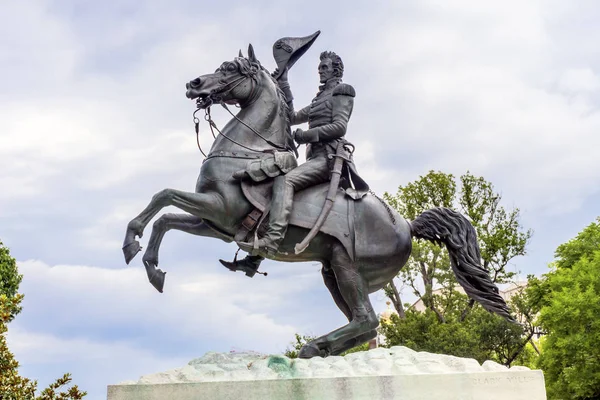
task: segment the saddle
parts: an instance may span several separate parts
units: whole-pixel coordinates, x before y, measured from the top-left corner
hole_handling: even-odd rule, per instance
[[[319,230],[324,233],[333,236],[343,244],[351,258],[354,259],[354,200],[347,195],[341,187],[338,191],[332,210]],[[238,242],[244,242],[253,234],[259,222],[266,219],[271,203],[273,180],[266,180],[259,183],[247,180],[243,180],[240,185],[246,198],[255,208],[244,220],[234,240]],[[329,187],[329,183],[323,183],[298,192],[294,196],[294,201],[289,224],[310,230],[314,226],[323,206]],[[261,223],[256,233],[260,236],[266,232],[268,225],[268,223]]]

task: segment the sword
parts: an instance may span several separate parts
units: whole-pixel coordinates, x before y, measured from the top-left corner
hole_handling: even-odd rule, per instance
[[[309,246],[310,242],[317,234],[322,226],[333,206],[336,196],[341,175],[343,164],[346,157],[345,154],[346,150],[344,147],[345,143],[341,140],[337,147],[335,155],[329,155],[330,158],[334,157],[335,159],[328,191],[324,205],[318,218],[311,230],[301,243],[296,244],[294,249],[296,254],[300,254]]]

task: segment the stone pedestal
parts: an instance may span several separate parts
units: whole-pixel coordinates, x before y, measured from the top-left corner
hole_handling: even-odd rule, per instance
[[[303,399],[384,400],[546,400],[543,373],[522,367],[507,368],[487,360],[482,366],[474,360],[427,353],[418,353],[403,347],[396,347],[389,349],[380,348],[343,357],[318,358],[309,360],[291,360],[285,357],[253,354],[229,354],[209,353],[203,357],[192,361],[186,367],[142,377],[138,380],[108,386],[108,400],[198,400],[202,399],[247,400],[279,399],[290,400]]]

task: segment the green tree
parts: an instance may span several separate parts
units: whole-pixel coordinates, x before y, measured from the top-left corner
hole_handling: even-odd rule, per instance
[[[600,217],[588,226],[573,239],[557,248],[555,255],[556,260],[551,266],[552,270],[537,284],[535,292],[542,306],[539,321],[541,328],[547,333],[542,354],[539,359],[539,366],[543,369],[548,390],[549,398],[558,399],[591,400],[600,398],[600,311]]]
[[[394,346],[399,345],[408,347],[414,350],[453,355],[459,357],[474,358],[481,363],[487,360],[493,360],[505,365],[525,365],[533,368],[539,350],[531,340],[535,329],[530,329],[508,322],[502,318],[486,311],[476,304],[463,320],[458,320],[459,310],[456,310],[455,317],[447,318],[444,322],[440,322],[435,313],[428,309],[423,312],[419,312],[413,308],[408,308],[405,313],[405,318],[401,318],[397,315],[392,315],[388,321],[382,320],[380,330],[381,334],[386,338],[386,346]],[[510,302],[511,307],[515,310],[515,302]]]
[[[10,313],[6,318],[6,322],[10,322],[21,310],[20,304],[20,300],[11,301],[16,298],[19,286],[22,280],[22,276],[18,272],[16,261],[10,254],[9,250],[0,240],[0,295],[5,295],[7,298],[4,311]],[[11,300],[9,305],[8,299]]]
[[[429,242],[414,240],[411,257],[398,276],[427,309],[423,314],[407,310],[393,281],[384,291],[394,304],[399,316],[382,329],[389,345],[402,344],[415,349],[472,357],[482,361],[484,357],[494,359],[507,365],[520,360],[519,355],[526,347],[533,334],[533,317],[526,307],[528,303],[522,299],[519,303],[513,305],[526,323],[526,328],[508,323],[501,318],[487,313],[466,296],[457,290],[458,286],[445,249]],[[426,175],[398,189],[396,195],[384,194],[384,199],[405,218],[411,221],[424,211],[434,207],[445,207],[457,209],[470,219],[477,233],[483,268],[489,271],[492,281],[498,284],[510,282],[516,274],[506,268],[512,258],[525,254],[532,232],[523,230],[519,222],[519,209],[506,210],[500,203],[501,195],[495,191],[491,183],[468,172],[460,177],[458,182],[452,174],[431,171]]]
[[[17,293],[22,277],[18,272],[15,259],[11,256],[7,247],[0,241],[0,395],[1,400],[80,400],[88,393],[80,391],[76,385],[61,391],[61,389],[70,384],[71,380],[70,373],[58,379],[36,397],[37,382],[20,376],[18,372],[19,364],[8,348],[6,340],[7,325],[21,310],[22,294]]]

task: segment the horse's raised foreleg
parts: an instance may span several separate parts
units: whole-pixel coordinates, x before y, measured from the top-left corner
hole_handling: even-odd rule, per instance
[[[199,218],[214,217],[218,213],[220,202],[219,197],[213,194],[197,193],[193,193],[170,189],[165,189],[155,194],[146,208],[128,224],[123,247],[124,254],[127,265],[141,249],[136,237],[142,238],[144,229],[147,225],[157,213],[165,207],[170,206],[175,206]]]
[[[150,283],[161,293],[164,285],[164,272],[158,268],[158,257],[160,245],[166,232],[172,229],[179,230],[191,234],[200,236],[220,238],[221,237],[204,223],[202,218],[187,214],[164,214],[153,223],[152,231],[147,248],[142,259],[147,272]]]
[[[378,321],[368,296],[368,286],[365,281],[341,244],[336,243],[332,251],[331,267],[334,273],[341,296],[350,311],[350,316],[348,324],[310,342],[303,346],[299,354],[299,358],[311,358],[315,356],[326,356],[332,354],[338,354],[347,349],[372,338],[373,332],[378,325]]]

